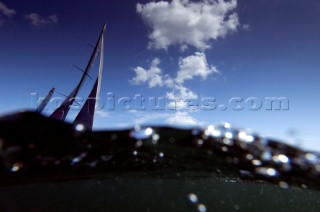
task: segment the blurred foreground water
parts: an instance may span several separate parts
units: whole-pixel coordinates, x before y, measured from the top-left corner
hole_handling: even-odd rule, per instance
[[[238,210],[247,211],[288,211],[320,211],[320,155],[316,152],[308,152],[275,140],[268,139],[247,131],[233,128],[228,124],[217,126],[210,125],[206,128],[182,129],[166,127],[137,126],[129,130],[90,132],[85,130],[81,125],[75,126],[50,119],[33,112],[26,112],[0,117],[0,211],[85,211],[89,210],[98,211],[230,211]]]

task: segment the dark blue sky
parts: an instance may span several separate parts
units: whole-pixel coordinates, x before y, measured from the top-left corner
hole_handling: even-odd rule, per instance
[[[262,101],[266,97],[285,97],[289,99],[290,109],[285,111],[267,111],[263,108],[257,111],[248,110],[236,111],[229,109],[223,111],[218,108],[210,111],[168,110],[124,111],[119,108],[114,111],[103,110],[97,118],[95,125],[96,129],[121,127],[143,122],[157,124],[177,124],[176,120],[204,124],[228,121],[240,127],[248,127],[270,136],[286,138],[286,131],[291,128],[298,128],[299,136],[311,142],[319,138],[320,96],[317,92],[320,88],[319,82],[320,76],[320,2],[315,0],[306,1],[300,0],[239,0],[222,15],[218,13],[212,17],[224,17],[220,23],[226,24],[229,15],[235,13],[238,21],[235,29],[226,27],[220,29],[216,38],[212,35],[218,23],[201,26],[205,21],[197,23],[193,29],[184,26],[184,20],[194,20],[202,15],[199,11],[192,16],[178,14],[169,0],[167,10],[159,9],[159,4],[149,5],[149,9],[144,8],[139,12],[135,9],[138,3],[144,6],[150,1],[83,0],[75,1],[50,0],[45,2],[38,0],[21,1],[15,0],[0,0],[5,7],[0,8],[0,93],[1,100],[0,114],[32,108],[30,93],[36,92],[42,97],[54,86],[60,92],[68,94],[82,75],[72,64],[84,67],[89,57],[91,48],[87,43],[94,44],[105,21],[107,21],[107,29],[105,37],[105,62],[101,97],[106,99],[108,91],[114,93],[116,97],[132,97],[136,94],[140,94],[147,98],[164,96],[172,91],[176,96],[183,97],[181,91],[174,86],[179,86],[178,73],[187,74],[187,70],[182,70],[182,65],[196,56],[196,52],[202,52],[207,62],[207,67],[197,73],[191,73],[191,79],[185,79],[180,86],[198,96],[196,100],[206,97],[214,97],[218,105],[228,105],[228,100],[233,97],[249,98],[254,97]],[[148,80],[132,80],[139,75],[135,71],[139,66],[144,72],[145,76],[160,76],[161,80],[151,88]],[[188,1],[182,9],[196,8],[194,2],[201,6],[203,1]],[[149,67],[155,58],[159,59],[159,64],[155,66],[161,70],[155,74]],[[81,94],[84,98],[89,92],[92,82],[88,79]],[[164,33],[170,30],[168,34],[159,36],[153,39],[149,37],[155,30]],[[38,25],[31,23],[32,18],[26,18],[33,13],[38,14]],[[211,48],[204,48],[197,42],[201,40]],[[194,39],[185,38],[182,33],[193,35]],[[199,39],[198,32],[210,39]],[[219,5],[211,3],[212,12]],[[164,79],[172,79],[174,83],[167,83]],[[167,45],[162,42],[164,38],[170,41]],[[92,69],[92,75],[96,76],[97,70]],[[161,16],[168,11],[169,17]],[[209,68],[214,67],[220,74]],[[151,42],[155,46],[147,48]],[[183,44],[188,47],[182,51]],[[63,97],[56,93],[54,97]],[[224,35],[221,30],[227,30]]]

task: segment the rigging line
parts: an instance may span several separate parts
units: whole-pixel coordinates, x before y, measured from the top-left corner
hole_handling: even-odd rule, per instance
[[[71,61],[75,61],[72,63],[77,64],[78,64],[79,61],[84,61],[82,60],[87,59],[86,57],[91,54],[89,50],[92,49],[87,46],[89,45],[84,45],[81,49],[81,51],[75,51],[73,52],[78,52],[76,55]],[[59,80],[58,82],[54,83],[55,87],[59,88],[63,87],[67,87],[70,86],[70,82],[69,84],[67,80]],[[64,74],[69,76],[71,73],[75,73],[71,71],[73,66],[69,64],[67,64],[65,68],[62,68],[62,70],[66,70]],[[88,41],[95,40],[96,35],[92,34],[88,40]],[[94,80],[91,78],[90,76],[91,80]],[[73,87],[69,88],[72,89],[72,88]]]
[[[57,93],[67,98],[68,96],[60,92],[56,91]],[[81,106],[80,102],[79,104],[76,100],[73,101],[79,106]]]
[[[82,69],[79,67],[73,64],[73,66],[85,74],[92,80],[93,80],[91,76]]]
[[[88,45],[94,49],[96,48],[92,45],[93,44],[88,43]],[[99,50],[97,48],[96,52],[97,50],[97,53],[101,54]]]
[[[65,97],[66,97],[68,96],[58,91],[55,92]]]

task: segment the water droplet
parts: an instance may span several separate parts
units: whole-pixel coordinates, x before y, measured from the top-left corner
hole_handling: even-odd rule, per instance
[[[100,157],[102,161],[106,162],[110,160],[113,156],[111,155],[101,155]]]
[[[71,162],[71,165],[73,165],[80,162],[82,159],[86,157],[87,153],[82,153],[78,156],[73,158]]]
[[[246,143],[247,142],[249,142],[250,143],[254,141],[255,139],[256,138],[252,135],[247,135]]]
[[[143,144],[144,143],[140,140],[138,140],[135,145],[137,148],[141,147]]]
[[[306,155],[305,153],[305,158],[309,161],[313,163],[317,163],[319,159],[318,158],[317,156],[311,153],[307,153]]]
[[[95,168],[99,162],[98,158],[97,160],[95,160],[89,163],[87,163],[88,166],[92,168]]]
[[[152,137],[152,142],[154,145],[157,144],[160,137],[159,134],[153,134]]]
[[[285,189],[289,188],[289,187],[288,183],[284,182],[285,181],[280,181],[279,184],[280,187]]]
[[[199,204],[197,208],[199,212],[206,212],[207,210],[205,205],[203,204]]]
[[[159,158],[160,156],[161,158],[164,157],[164,153],[162,152],[160,152],[159,154]]]
[[[149,127],[145,129],[145,135],[149,136],[153,133],[153,129]]]
[[[235,143],[232,142],[234,141],[228,138],[224,138],[223,141],[224,144],[230,146],[231,146]]]
[[[252,160],[252,164],[256,166],[261,166],[262,164],[263,163],[259,160],[255,159],[256,160]]]
[[[22,163],[17,163],[13,164],[13,166],[11,167],[11,171],[13,172],[17,172],[18,171],[23,167]]]
[[[136,128],[134,130],[130,132],[130,136],[138,140],[139,138],[139,140],[143,139],[147,139],[151,137],[153,135],[154,131],[153,129],[149,127],[147,128],[134,127]]]
[[[221,131],[212,125],[209,125],[205,131],[206,132],[204,132],[206,136],[219,137],[222,135]]]
[[[239,140],[243,141],[246,140],[247,136],[246,132],[244,131],[240,131],[238,134],[238,136]]]
[[[138,155],[138,152],[137,151],[133,151],[133,155],[136,156]]]
[[[204,143],[205,142],[201,139],[198,139],[196,142],[198,146],[202,146]]]
[[[250,171],[245,170],[241,170],[239,171],[242,176],[251,176],[252,175]]]
[[[239,210],[241,208],[236,204],[235,203],[234,208],[235,210]]]
[[[225,123],[224,124],[224,128],[228,129],[231,128],[231,124],[227,122]]]
[[[261,159],[264,161],[270,161],[272,157],[271,153],[268,151],[264,151],[261,155]]]
[[[224,152],[227,152],[228,151],[228,147],[224,146],[220,149]]]
[[[251,154],[247,154],[246,157],[248,160],[252,160],[253,159],[253,155]]]
[[[226,132],[225,135],[226,138],[231,139],[233,138],[233,134],[230,132]]]
[[[278,175],[278,173],[274,168],[266,167],[258,167],[255,169],[255,173],[269,177],[274,177]]]
[[[75,130],[79,132],[81,132],[85,131],[85,126],[82,124],[78,124],[75,126]]]
[[[198,197],[195,195],[197,194],[191,193],[188,195],[188,201],[193,204],[196,204],[198,201]]]
[[[301,188],[306,189],[309,187],[305,184],[301,184]]]
[[[255,140],[255,136],[244,131],[239,131],[238,134],[238,139],[242,142],[247,143],[251,143]]]
[[[276,155],[272,157],[273,161],[277,162],[278,163],[288,163],[289,162],[289,158],[285,155],[281,154],[277,155]]]

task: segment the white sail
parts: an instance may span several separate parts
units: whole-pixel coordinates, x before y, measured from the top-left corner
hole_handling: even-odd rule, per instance
[[[104,55],[104,40],[103,36],[101,40],[100,55],[100,62],[99,69],[98,80],[97,95],[96,93],[97,98],[96,100],[97,102],[100,95],[101,83],[102,77],[103,67],[104,59],[103,61]]]

